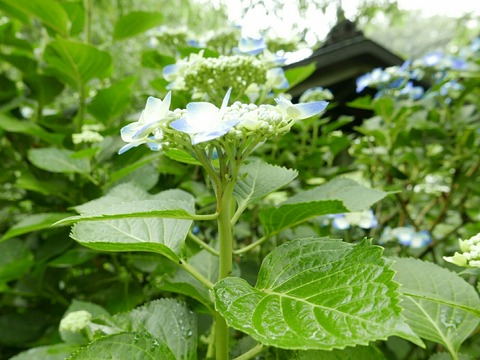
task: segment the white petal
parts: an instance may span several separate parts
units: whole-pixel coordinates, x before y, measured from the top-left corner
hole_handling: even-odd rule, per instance
[[[229,88],[229,89],[226,94],[223,100],[222,104],[221,109],[223,109],[228,106],[228,102],[231,94],[232,88]]]

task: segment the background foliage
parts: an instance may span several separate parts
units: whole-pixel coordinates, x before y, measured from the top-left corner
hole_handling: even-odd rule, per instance
[[[0,0],[0,187],[0,358],[63,359],[91,340],[97,340],[86,350],[70,357],[76,360],[117,351],[129,355],[134,343],[147,350],[143,356],[177,359],[203,358],[207,352],[211,320],[207,315],[214,308],[209,291],[173,262],[188,257],[204,277],[215,283],[219,272],[214,256],[185,235],[193,228],[195,234],[209,240],[215,236],[214,228],[192,221],[195,207],[207,214],[214,208],[214,190],[203,183],[204,173],[181,153],[159,154],[141,146],[118,157],[117,152],[123,144],[118,134],[121,127],[137,119],[148,95],[164,98],[168,83],[161,74],[164,67],[199,50],[191,40],[202,40],[213,58],[225,53],[238,44],[239,31],[228,28],[226,9],[182,0],[171,6],[171,1],[108,1]],[[478,56],[468,58],[472,67],[466,72],[443,69],[447,75],[437,83],[432,73],[429,94],[421,99],[402,98],[393,92],[357,100],[350,106],[367,109],[372,116],[354,129],[345,126],[351,119],[308,118],[283,138],[266,144],[246,167],[234,195],[239,205],[247,210],[236,226],[237,242],[246,246],[265,237],[265,242],[252,253],[236,253],[234,275],[216,284],[213,290],[222,303],[218,310],[233,328],[234,354],[240,355],[254,346],[256,340],[271,346],[260,355],[269,359],[353,358],[443,359],[456,352],[465,358],[476,358],[480,352],[478,332],[478,270],[464,270],[444,262],[442,258],[458,249],[456,238],[469,238],[480,231],[478,177],[479,159]],[[317,294],[313,274],[286,274],[286,278],[274,277],[273,259],[286,266],[304,245],[310,253],[300,264],[329,278],[325,265],[349,257],[357,268],[347,268],[341,282],[325,280],[325,286],[347,298],[340,285],[357,275],[370,279],[382,294],[369,316],[394,322],[377,326],[358,316],[352,330],[340,319],[332,343],[318,341],[322,335],[313,318],[309,334],[276,336],[270,327],[297,326],[295,317],[278,318],[269,313],[279,302],[301,300]],[[122,230],[114,234],[109,221],[88,222],[99,207],[122,213],[155,211],[182,219],[115,219]],[[59,332],[59,324],[69,313],[85,309],[92,315],[90,334]],[[348,227],[339,227],[330,214],[353,212],[371,207],[378,224],[364,227],[350,217]],[[362,7],[357,19],[374,29],[377,25],[368,21],[379,8],[396,15],[396,8],[371,5]],[[428,231],[430,241],[423,243],[404,242],[391,230],[408,228],[408,235]],[[309,311],[342,304],[335,296],[305,302]],[[358,331],[371,346],[323,351],[351,345],[347,331]],[[271,323],[250,323],[252,318],[238,319],[238,313],[260,312]],[[175,93],[173,108],[184,107],[192,98],[187,91]],[[464,87],[437,97],[445,82],[458,79]],[[268,46],[294,50],[304,44],[277,39]],[[467,30],[455,39],[458,49],[467,49],[472,38]],[[150,248],[131,239],[139,234],[156,242]],[[51,225],[74,215],[81,220],[71,229],[68,222]],[[404,54],[422,55],[421,43],[405,50]],[[248,305],[238,299],[240,290],[256,299]],[[117,201],[146,201],[137,208],[130,202],[123,211]],[[176,228],[178,238],[162,237],[166,228]],[[384,247],[385,259],[377,246],[373,252],[365,237]],[[286,73],[292,86],[303,74]],[[350,317],[365,309],[347,309],[341,316]],[[173,210],[168,201],[181,200],[182,206]],[[298,284],[305,284],[304,293],[294,293]],[[319,186],[341,174],[349,176]],[[387,339],[378,335],[387,332],[398,334]],[[335,255],[325,255],[329,245]],[[345,239],[342,243],[324,237]],[[368,190],[357,182],[376,188]],[[298,29],[300,38],[307,29]]]

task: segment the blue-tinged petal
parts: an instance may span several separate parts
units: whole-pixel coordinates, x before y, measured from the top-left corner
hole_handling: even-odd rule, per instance
[[[238,46],[238,50],[242,53],[250,55],[256,55],[260,53],[266,48],[266,44],[265,40],[261,37],[260,38],[242,37],[239,42]]]
[[[282,68],[278,67],[277,68],[273,68],[268,70],[267,73],[267,78],[270,85],[275,89],[285,89],[289,87],[289,83],[285,76],[284,70]]]
[[[339,214],[335,215],[333,220],[332,222],[332,226],[336,229],[341,230],[345,230],[350,228],[350,224],[346,218],[343,214]]]
[[[191,127],[189,122],[187,118],[183,117],[170,123],[170,127],[174,129],[175,130],[190,134],[194,134],[197,130],[192,127]]]
[[[149,148],[154,151],[158,151],[162,148],[161,144],[153,142],[148,142],[146,143]]]
[[[160,122],[161,121],[153,121],[155,122],[148,123],[142,126],[137,128],[137,132],[132,136],[132,139],[139,139],[145,137],[150,134],[153,130],[159,126]]]
[[[124,153],[132,148],[137,147],[140,145],[145,143],[145,140],[141,141],[140,140],[138,141],[131,142],[123,146],[118,152],[119,156],[120,155]]]
[[[234,118],[236,119],[231,119],[227,121],[218,123],[216,128],[195,134],[192,138],[192,144],[195,145],[200,143],[218,138],[224,135],[229,132],[232,128],[240,122],[240,119]]]
[[[326,108],[329,103],[325,101],[321,101],[311,102],[307,103],[293,104],[288,100],[282,97],[274,99],[277,103],[279,108],[289,117],[294,120],[300,120],[308,118],[318,114]]]
[[[133,140],[134,136],[138,131],[139,127],[140,126],[138,122],[134,122],[132,123],[127,125],[123,127],[122,126],[121,132],[120,130],[122,140],[126,142],[129,142]]]
[[[164,67],[162,72],[165,80],[170,82],[174,80],[176,76],[176,74],[178,70],[178,66],[176,64],[172,64]]]

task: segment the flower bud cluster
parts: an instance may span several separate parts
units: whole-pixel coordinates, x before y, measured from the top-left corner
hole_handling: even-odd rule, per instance
[[[205,42],[208,48],[216,51],[220,54],[229,55],[233,54],[233,49],[238,43],[239,31],[234,28],[226,28],[224,29],[216,30],[207,35]]]
[[[165,26],[149,32],[150,38],[149,43],[150,47],[155,47],[160,46],[161,49],[166,49],[170,50],[170,53],[175,53],[176,49],[190,45],[189,41],[192,37],[186,28],[174,28]]]
[[[230,87],[238,91],[246,88],[249,84],[254,83],[261,84],[266,82],[266,68],[263,62],[253,57],[236,55],[230,56],[221,56],[217,58],[199,58],[194,63],[189,66],[184,67],[183,74],[185,88],[194,92],[210,95],[217,90],[223,92]],[[210,96],[211,99],[216,97]]]
[[[98,131],[106,130],[102,124],[86,124],[81,127],[81,132],[72,134],[72,141],[74,144],[89,143],[97,143],[102,142],[104,138]]]
[[[451,257],[442,257],[447,261],[462,267],[480,267],[480,233],[466,240],[459,239],[459,245],[461,253],[457,252]]]
[[[321,87],[314,87],[305,91],[300,97],[300,102],[310,102],[314,101],[331,100],[333,99],[333,95],[331,91],[328,89]]]

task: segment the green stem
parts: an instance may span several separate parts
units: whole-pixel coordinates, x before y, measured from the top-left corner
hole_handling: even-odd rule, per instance
[[[243,354],[235,358],[234,360],[246,360],[250,359],[259,354],[264,350],[263,344],[261,344],[259,343],[251,349]]]
[[[212,254],[216,256],[219,256],[219,252],[194,234],[190,232],[188,235],[191,240],[192,240],[207,251]]]
[[[90,44],[91,42],[91,31],[92,5],[91,0],[84,0],[85,16],[85,22],[84,26],[85,32],[85,43]]]
[[[196,269],[184,260],[181,260],[179,264],[180,268],[181,267],[189,273],[198,280],[211,291],[213,288],[213,283],[205,277]]]
[[[264,236],[262,237],[256,241],[240,249],[236,250],[233,252],[235,255],[239,255],[245,253],[262,244],[267,240],[270,238],[266,236]]]
[[[217,212],[219,216],[217,220],[218,226],[220,247],[219,266],[219,274],[218,281],[231,275],[232,268],[233,240],[233,228],[231,224],[231,216],[233,195],[233,190],[235,183],[235,176],[225,181],[223,189],[217,194],[218,198]],[[227,360],[229,357],[229,329],[223,317],[217,311],[215,321],[215,338],[216,360]]]

